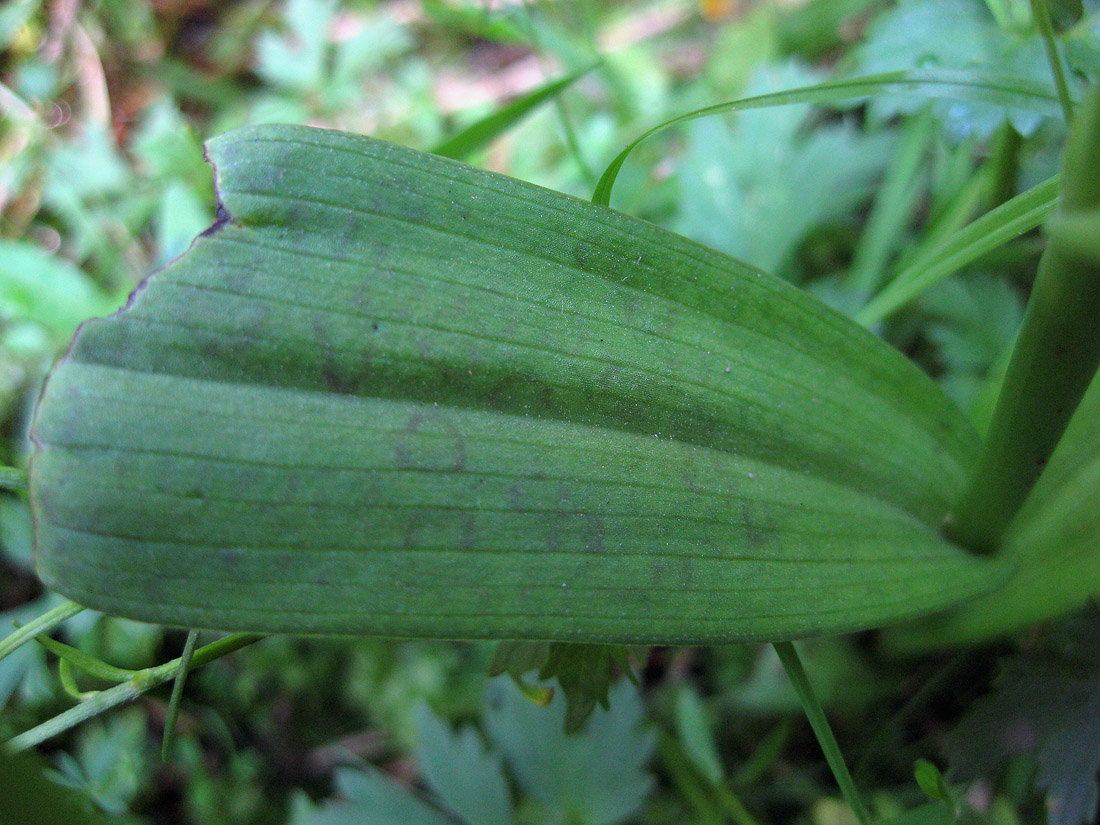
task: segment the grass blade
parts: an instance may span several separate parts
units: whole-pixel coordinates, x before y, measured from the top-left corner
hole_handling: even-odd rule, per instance
[[[898,242],[922,189],[919,177],[920,165],[927,150],[934,120],[929,109],[925,109],[905,125],[899,140],[898,149],[877,196],[866,226],[860,237],[847,278],[850,287],[863,296],[869,296],[877,289],[886,270],[887,261]]]
[[[161,755],[163,761],[168,761],[171,755],[175,738],[176,726],[186,678],[191,667],[198,637],[198,631],[190,631],[187,636],[184,648],[180,657],[178,670],[174,680],[172,692],[166,714],[163,734]]]
[[[1040,225],[1055,209],[1060,178],[1055,177],[1031,188],[977,219],[947,238],[938,246],[907,267],[856,315],[857,321],[868,326],[879,322],[906,305],[924,292],[1008,241]]]
[[[778,642],[773,645],[784,667],[833,774],[844,797],[861,825],[869,825],[870,818],[859,795],[823,709],[814,692],[793,642]]]
[[[1031,0],[1031,7],[1041,35],[1066,122],[1070,123],[1073,118],[1073,106],[1068,87],[1063,66],[1063,62],[1059,53],[1047,0]]]
[[[585,68],[545,84],[513,101],[467,127],[436,146],[431,152],[441,156],[456,159],[467,159],[509,129],[530,112],[546,101],[555,98],[598,64],[595,63]]]
[[[617,155],[600,177],[592,197],[592,203],[609,206],[613,186],[621,167],[634,149],[646,139],[674,125],[710,115],[772,106],[805,103],[822,104],[866,98],[877,95],[911,92],[918,89],[940,97],[965,100],[975,100],[1009,106],[1023,107],[1049,114],[1058,112],[1058,99],[1048,88],[1017,78],[994,78],[969,74],[964,71],[897,71],[855,78],[830,81],[812,86],[720,103],[689,112],[661,123],[642,134]]]

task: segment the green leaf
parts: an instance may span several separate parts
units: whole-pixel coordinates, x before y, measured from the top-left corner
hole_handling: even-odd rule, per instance
[[[147,721],[146,714],[139,709],[129,710],[84,726],[79,731],[75,756],[63,751],[59,755],[60,778],[67,784],[90,796],[105,810],[116,815],[125,813],[145,781],[148,764],[144,757]]]
[[[413,795],[410,790],[393,779],[375,770],[338,769],[336,773],[336,785],[343,800],[329,800],[316,811],[301,818],[297,825],[360,825],[365,822],[375,825],[454,825],[453,821]]]
[[[458,159],[466,159],[486,146],[542,103],[557,96],[594,67],[592,65],[540,86],[472,124],[436,146],[431,152],[441,156]]]
[[[936,765],[926,759],[917,759],[914,768],[914,776],[921,789],[930,800],[950,801],[951,796],[941,773]]]
[[[937,529],[978,451],[975,431],[929,379],[888,345],[798,290],[733,260],[611,210],[433,156],[334,131],[284,126],[241,129],[212,142],[223,218],[170,267],[150,277],[116,316],[86,324],[49,380],[36,414],[29,498],[37,521],[37,571],[52,588],[100,611],[170,625],[263,631],[648,644],[780,639],[876,626],[950,605],[996,586],[1008,571],[999,560],[977,559],[943,541]]]
[[[59,822],[75,825],[125,825],[133,820],[108,816],[93,810],[87,798],[62,785],[47,779],[45,765],[36,756],[25,754],[14,754],[0,747],[0,822],[4,825],[54,825]]]
[[[417,756],[422,774],[433,791],[438,794],[443,805],[468,825],[509,825],[513,818],[510,794],[504,775],[501,757],[487,750],[475,730],[468,726],[453,734],[445,723],[438,718],[425,703],[417,710],[417,725],[420,739]]]
[[[612,689],[609,709],[597,709],[582,732],[570,736],[563,732],[566,711],[564,699],[556,695],[548,708],[541,708],[527,701],[508,680],[497,680],[489,684],[489,707],[485,718],[492,740],[500,747],[519,785],[543,808],[543,821],[581,825],[609,825],[629,817],[642,805],[654,782],[645,769],[654,749],[654,736],[640,728],[644,710],[636,687],[622,681]]]
[[[116,306],[86,275],[65,259],[28,242],[0,240],[0,321],[25,320],[40,324],[60,341],[70,336],[80,322],[91,316],[108,312]]]
[[[570,733],[579,731],[598,704],[606,710],[609,702],[609,690],[620,670],[629,670],[625,649],[620,646],[554,643],[549,646],[548,658],[539,673],[540,680],[556,679],[561,686],[566,702],[565,732]]]
[[[567,705],[566,732],[579,731],[597,704],[607,709],[608,703],[608,690],[620,671],[630,674],[630,664],[624,647],[618,646],[591,644],[514,642],[502,642],[498,646],[489,668],[489,675],[494,676],[508,673],[528,698],[537,704],[547,704],[552,697],[554,690],[527,685],[521,678],[527,673],[536,670],[540,681],[556,679],[565,696]]]
[[[975,80],[1010,77],[1054,92],[1042,42],[1034,30],[1017,36],[1001,30],[979,4],[970,0],[913,0],[895,5],[873,20],[862,42],[851,51],[851,58],[863,73],[914,71],[931,68],[966,71]],[[1030,137],[1042,123],[1042,114],[1032,107],[1003,100],[973,98],[965,101],[937,100],[932,107],[948,133],[958,138],[973,136],[989,138],[1007,118],[1019,133]],[[877,97],[868,104],[871,120],[882,122],[900,114],[911,113],[938,95],[917,88],[913,94]]]
[[[804,105],[769,108],[731,123],[715,118],[693,121],[686,130],[688,141],[677,179],[683,192],[677,229],[692,238],[774,274],[780,274],[806,236],[817,227],[846,217],[871,195],[891,153],[894,136],[884,131],[864,135],[845,123],[825,125],[805,133],[812,107]],[[796,63],[787,64],[754,74],[746,92],[753,94],[778,87],[800,85],[816,77]]]
[[[992,693],[975,703],[948,740],[952,776],[964,781],[990,775],[1006,758],[1027,753],[1033,755],[1039,764],[1035,783],[1048,791],[1048,822],[1052,825],[1075,825],[1096,820],[1099,797],[1096,776],[1100,766],[1100,688],[1100,613],[1094,605],[1063,627],[1043,646],[1017,654],[1005,661]]]
[[[725,773],[715,740],[711,721],[695,688],[689,684],[684,684],[678,688],[675,695],[674,718],[677,735],[684,753],[698,772],[714,787],[724,780]]]

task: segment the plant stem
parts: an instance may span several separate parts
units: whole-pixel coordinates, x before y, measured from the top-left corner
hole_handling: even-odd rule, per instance
[[[869,825],[870,818],[862,802],[821,705],[814,692],[793,643],[789,642],[774,642],[773,646],[783,665],[801,703],[805,713],[837,782],[842,794],[861,825]]]
[[[98,693],[91,698],[31,729],[10,739],[6,744],[9,749],[16,752],[28,749],[72,728],[81,723],[114,707],[136,699],[146,692],[175,678],[183,663],[181,657],[161,665],[140,671],[128,681]],[[263,634],[237,633],[223,638],[196,650],[191,660],[191,669],[213,661],[264,638]]]
[[[27,473],[18,468],[0,465],[0,489],[4,489],[22,492],[27,491]]]
[[[1073,118],[1073,106],[1064,72],[1061,58],[1059,54],[1049,11],[1047,0],[1031,0],[1031,7],[1043,40],[1067,125]]]
[[[32,640],[39,635],[50,631],[68,619],[84,610],[83,606],[70,601],[66,601],[17,629],[6,637],[0,640],[0,661],[24,644]]]
[[[966,491],[944,525],[948,537],[979,554],[992,552],[1043,470],[1100,363],[1100,337],[1095,330],[1100,313],[1100,264],[1056,232],[1048,233],[1048,246],[1041,258],[1023,322],[989,427],[989,433]],[[1067,142],[1061,188],[1061,212],[1050,222],[1052,226],[1100,211],[1100,89],[1094,89],[1082,106]]]

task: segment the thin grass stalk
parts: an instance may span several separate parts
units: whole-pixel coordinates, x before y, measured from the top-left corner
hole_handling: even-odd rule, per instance
[[[18,628],[0,641],[0,661],[24,644],[31,641],[41,634],[49,632],[68,619],[83,611],[84,607],[71,601],[67,601]]]
[[[1031,0],[1031,7],[1039,28],[1065,117],[1067,124],[1073,121],[1073,106],[1064,72],[1062,60],[1057,46],[1047,0]]]
[[[859,795],[824,712],[808,678],[796,649],[792,642],[774,642],[773,646],[784,667],[844,798],[861,825],[869,825],[870,817]]]

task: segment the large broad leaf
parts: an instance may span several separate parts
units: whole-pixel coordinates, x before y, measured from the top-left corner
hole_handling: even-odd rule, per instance
[[[1004,564],[974,557],[945,542],[936,530],[976,454],[977,438],[959,412],[904,358],[865,331],[786,284],[694,243],[610,210],[456,163],[360,137],[297,127],[262,127],[237,131],[211,142],[223,216],[178,262],[149,279],[120,314],[85,325],[48,383],[37,414],[31,486],[40,574],[48,584],[89,607],[148,621],[223,629],[644,643],[778,639],[873,626],[955,603],[999,584]]]

